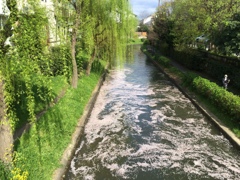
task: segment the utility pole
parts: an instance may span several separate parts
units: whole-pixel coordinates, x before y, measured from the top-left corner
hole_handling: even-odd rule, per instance
[[[158,0],[158,8],[160,6],[161,2],[161,0]]]

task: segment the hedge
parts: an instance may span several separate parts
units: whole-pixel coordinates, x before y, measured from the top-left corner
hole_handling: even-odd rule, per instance
[[[240,119],[240,97],[233,94],[234,93],[229,92],[222,87],[219,86],[215,83],[203,78],[198,76],[199,77],[194,78],[193,83],[192,81],[193,87],[196,91],[197,92],[206,97],[209,98],[212,103],[223,110],[225,113],[230,115],[234,120],[239,119]]]

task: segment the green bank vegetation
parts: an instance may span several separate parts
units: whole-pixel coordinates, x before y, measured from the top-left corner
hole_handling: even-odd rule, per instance
[[[130,8],[129,2],[125,0],[105,0],[101,1],[89,0],[80,0],[72,1],[64,0],[60,1],[54,0],[50,9],[46,8],[41,1],[26,0],[21,10],[19,7],[19,1],[15,0],[6,0],[6,4],[11,13],[5,24],[4,28],[0,30],[0,74],[2,98],[4,103],[1,116],[1,126],[10,126],[12,135],[17,132],[27,123],[32,126],[27,132],[17,138],[13,144],[9,147],[6,158],[4,163],[0,160],[0,179],[51,179],[54,170],[60,166],[60,160],[64,150],[70,141],[76,125],[105,67],[116,57],[120,59],[124,57],[126,53],[126,45],[132,37],[134,33],[137,21]],[[4,44],[9,37],[11,43],[7,45]],[[54,17],[50,17],[53,11],[54,8]],[[50,41],[55,37],[54,42]]]
[[[239,43],[240,39],[239,32],[240,24],[239,0],[213,0],[209,1],[205,0],[180,0],[178,1],[165,2],[158,9],[153,18],[153,26],[148,36],[151,43],[157,46],[166,46],[171,49],[196,48],[207,50],[216,53],[224,55],[240,55],[240,45]]]
[[[199,102],[203,103],[205,107],[206,107],[233,132],[240,138],[240,126],[239,122],[240,116],[240,97],[226,90],[221,86],[220,86],[214,82],[212,82],[189,70],[186,74],[171,65],[171,60],[167,57],[151,53],[147,50],[147,46],[143,45],[143,51],[149,57],[161,65],[164,69],[166,71],[170,74],[172,78],[180,80],[181,81],[177,81],[182,87],[186,88],[190,92],[194,93]]]
[[[90,98],[93,90],[96,86],[98,82],[101,75],[101,72],[98,73],[92,73],[88,76],[84,75],[79,81],[78,89],[68,88],[65,95],[60,99],[58,103],[51,108],[43,115],[39,118],[37,123],[34,123],[28,133],[23,134],[23,135],[15,144],[15,148],[17,151],[14,155],[14,159],[17,162],[13,161],[14,168],[14,172],[19,168],[22,176],[25,171],[28,175],[28,179],[34,180],[43,179],[51,179],[53,174],[54,170],[60,167],[59,162],[61,158],[64,151],[68,145],[71,139],[71,137],[82,114],[84,109]]]
[[[180,78],[184,85],[196,94],[200,101],[205,103],[206,106],[213,111],[216,116],[220,119],[240,138],[240,124],[239,120],[240,114],[240,97],[222,88],[222,79],[225,73],[231,77],[231,86],[238,90],[240,86],[239,79],[239,74],[240,34],[240,7],[239,0],[214,0],[210,1],[202,0],[181,0],[162,3],[154,15],[152,26],[149,30],[146,43],[165,56],[155,57],[155,55],[146,50],[144,51],[173,74]],[[193,72],[200,72],[195,74],[183,74],[176,69],[170,66],[170,62],[169,58],[173,59]],[[199,76],[200,73],[205,74],[216,82],[211,82],[207,79]]]

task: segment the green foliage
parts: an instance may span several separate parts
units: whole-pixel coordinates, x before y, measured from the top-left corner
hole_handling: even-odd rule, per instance
[[[230,20],[228,20],[221,24],[222,27],[215,32],[214,43],[217,46],[220,53],[228,55],[234,55],[232,54],[239,55],[240,53],[240,13],[237,13],[233,15]]]
[[[240,88],[240,84],[239,80],[240,76],[240,72],[238,71],[239,67],[239,61],[236,57],[236,59],[232,59],[228,57],[226,57],[215,55],[211,53],[206,52],[193,49],[171,50],[170,52],[168,48],[161,47],[160,49],[161,53],[171,58],[172,58],[182,65],[188,68],[188,69],[200,72],[203,72],[207,74],[211,77],[216,80],[216,81],[219,85],[222,84],[222,79],[224,75],[224,74],[228,74],[231,80],[231,86],[233,86],[236,88]]]
[[[144,38],[138,39],[140,38],[132,38],[128,40],[128,45],[139,44],[143,44],[145,40]]]
[[[92,65],[92,72],[97,73],[103,73],[105,69],[105,67],[104,67],[102,62],[98,61],[94,61]]]
[[[88,76],[84,76],[79,80],[79,84],[78,89],[68,88],[65,95],[56,105],[52,107],[35,123],[33,125],[30,131],[24,134],[19,140],[15,147],[15,151],[17,152],[18,159],[14,167],[21,169],[22,172],[28,172],[29,176],[29,179],[33,180],[46,179],[52,179],[53,171],[60,167],[60,160],[64,151],[67,147],[70,142],[71,137],[75,129],[80,117],[81,117],[94,89],[98,83],[101,73],[92,73]],[[54,84],[53,86],[54,90],[56,85],[59,86],[58,84]],[[63,79],[60,81],[64,81],[65,78],[62,76]],[[99,68],[101,66],[95,65]]]
[[[154,23],[153,24],[153,30],[157,35],[158,41],[162,44],[166,43],[170,49],[174,47],[174,41],[175,37],[172,31],[174,27],[174,20],[173,22],[170,16],[171,12],[171,7],[170,9],[171,3],[164,3],[164,5],[158,8],[158,10],[153,19]]]
[[[11,177],[11,170],[10,166],[0,160],[0,179],[3,180],[9,180]]]
[[[222,87],[220,87],[216,84],[206,79],[199,77],[198,77],[193,80],[193,86],[196,91],[201,94],[210,99],[210,100],[214,105],[219,107],[222,111],[231,116],[233,120],[239,120],[240,116],[240,97],[235,95],[232,93],[227,91]]]
[[[143,43],[144,46],[148,45],[150,43],[148,39],[146,39]]]
[[[196,50],[192,49],[186,49],[182,50],[178,50],[172,51],[172,57],[178,61],[181,64],[192,70],[200,71],[204,69],[205,64],[205,60],[203,54]]]
[[[194,73],[190,72],[185,73],[182,77],[183,85],[190,87],[192,86],[192,81],[193,83],[194,79],[198,77],[198,75]]]
[[[51,89],[51,81],[44,77],[47,74],[51,74],[49,66],[50,65],[49,60],[44,53],[47,45],[47,32],[46,27],[48,23],[45,10],[40,7],[38,3],[28,0],[31,11],[19,11],[15,8],[10,7],[12,10],[9,21],[13,28],[13,34],[11,38],[13,45],[9,48],[7,53],[1,58],[1,71],[4,82],[4,92],[7,116],[8,116],[13,131],[15,129],[19,121],[18,114],[16,108],[24,104],[25,111],[27,114],[28,120],[35,121],[36,119],[35,113],[36,97],[48,102],[52,98]],[[14,5],[14,0],[9,3]]]
[[[111,0],[113,1],[105,0],[100,1],[88,0],[84,1],[80,0],[72,1],[64,0],[59,3],[59,1],[55,1],[56,14],[58,23],[62,29],[67,29],[68,31],[69,26],[67,25],[71,24],[72,33],[70,34],[71,48],[71,56],[73,73],[72,76],[72,83],[76,81],[76,73],[82,74],[78,72],[86,68],[87,74],[90,74],[93,61],[97,59],[104,59],[110,61],[116,57],[124,57],[126,53],[126,46],[128,42],[128,38],[131,38],[131,34],[133,34],[133,30],[135,19],[136,19],[131,13],[129,2],[124,0]],[[69,11],[67,19],[66,16],[66,11]],[[66,38],[66,43],[70,40]],[[87,61],[86,62],[86,57],[89,57]],[[71,7],[68,9],[66,8]]]
[[[50,60],[51,58],[50,64],[50,71],[51,75],[56,76],[60,75],[64,75],[67,77],[71,76],[69,75],[71,63],[70,60],[71,59],[70,50],[69,46],[63,45],[58,45],[60,46],[55,46],[51,47],[49,57]],[[44,70],[46,68],[43,68],[43,72]]]
[[[238,23],[231,21],[229,21],[233,16],[239,9],[239,0],[213,0],[209,1],[203,0],[180,0],[169,3],[165,3],[159,8],[154,21],[154,30],[158,35],[158,39],[160,43],[166,43],[171,47],[169,48],[176,47],[181,48],[184,46],[191,46],[196,45],[196,38],[202,34],[208,35],[211,41],[217,40],[218,36],[216,36],[218,31],[220,36],[223,29],[223,23],[227,22],[228,23],[226,31],[229,32],[230,29],[235,31],[228,37],[233,40],[233,42],[229,41],[224,45],[228,47],[228,49],[231,47],[236,47],[238,37],[237,32],[238,28],[235,27]]]
[[[157,56],[157,61],[162,65],[165,67],[169,67],[170,65],[170,59],[164,56],[159,56],[158,58]]]
[[[149,27],[146,25],[142,23],[140,23],[137,29],[137,32],[149,32]]]

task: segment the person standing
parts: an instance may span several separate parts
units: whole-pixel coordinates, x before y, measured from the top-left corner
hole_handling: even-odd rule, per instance
[[[230,80],[227,75],[228,74],[225,74],[223,79],[222,80],[224,88],[227,89],[228,84],[230,81]]]

